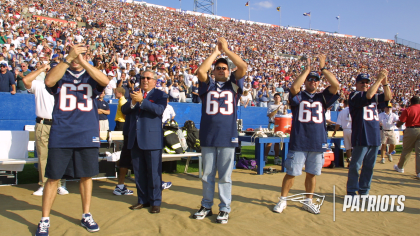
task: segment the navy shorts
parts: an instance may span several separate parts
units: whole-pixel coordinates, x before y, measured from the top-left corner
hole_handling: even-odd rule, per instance
[[[45,177],[52,179],[61,179],[66,176],[73,178],[90,177],[95,176],[99,174],[99,165],[98,160],[99,152],[99,148],[93,147],[91,148],[49,148],[48,155],[47,164],[45,172]]]

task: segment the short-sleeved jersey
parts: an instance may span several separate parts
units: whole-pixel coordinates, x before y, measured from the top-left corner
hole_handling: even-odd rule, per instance
[[[47,87],[48,92],[54,96],[55,100],[52,117],[53,121],[50,133],[49,148],[72,148],[95,147],[99,147],[99,120],[97,103],[95,101],[96,96],[101,94],[104,88],[97,83],[85,70],[79,72],[68,69],[60,80],[52,87]]]
[[[208,83],[200,82],[199,87],[199,94],[202,101],[202,112],[199,135],[201,146],[214,147],[238,147],[238,135],[236,122],[237,118],[237,102],[242,93],[244,77],[237,80],[235,77],[234,73],[232,73],[229,80],[225,82],[217,82],[210,78]]]
[[[381,145],[380,134],[380,129],[378,113],[378,108],[383,108],[387,105],[384,94],[376,94],[370,99],[366,99],[366,92],[361,91],[357,91],[351,93],[349,97],[349,105],[350,113],[352,121],[352,135],[351,142],[353,147],[358,146],[377,146]]]
[[[289,100],[293,116],[292,121],[289,149],[297,151],[325,152],[327,147],[327,135],[325,113],[328,107],[329,107],[339,98],[339,94],[331,94],[328,86],[323,92],[311,94],[305,91],[300,92],[294,96],[290,93]]]

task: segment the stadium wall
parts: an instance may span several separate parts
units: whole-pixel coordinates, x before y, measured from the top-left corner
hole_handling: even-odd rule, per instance
[[[35,125],[35,102],[34,95],[30,94],[18,94],[12,95],[9,93],[0,93],[0,130],[24,130],[24,125]],[[241,106],[239,107],[237,117],[243,120],[244,129],[249,128],[258,128],[260,127],[267,128],[268,124],[267,112],[267,108],[259,107],[249,107],[245,108]],[[201,104],[187,103],[172,103],[171,101],[170,105],[172,105],[176,113],[175,119],[181,128],[186,120],[193,120],[197,127],[200,128],[201,112]],[[114,131],[115,124],[114,120],[118,104],[118,100],[114,99],[110,105],[110,115],[108,115],[109,125],[110,129]],[[336,121],[338,112],[331,112],[331,117],[332,121]]]

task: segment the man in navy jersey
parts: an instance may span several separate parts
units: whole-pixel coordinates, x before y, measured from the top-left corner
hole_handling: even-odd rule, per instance
[[[194,219],[203,219],[207,216],[211,216],[215,186],[215,178],[216,170],[218,170],[219,181],[218,185],[220,202],[219,207],[219,213],[216,222],[224,224],[228,222],[228,215],[230,211],[232,182],[231,175],[234,161],[235,149],[238,145],[238,133],[236,128],[237,112],[237,104],[242,92],[244,78],[247,68],[247,64],[237,55],[229,50],[227,42],[224,38],[219,38],[217,45],[212,53],[197,70],[198,79],[200,80],[199,89],[199,93],[202,103],[202,115],[200,125],[200,139],[203,161],[203,175],[202,179],[203,187],[203,197],[200,208],[193,216]],[[226,59],[220,58],[215,62],[213,72],[214,80],[208,74],[212,64],[223,51],[238,69],[235,72],[230,74],[228,63]]]
[[[320,83],[320,74],[316,71],[311,72],[310,59],[307,59],[307,64],[304,70],[294,82],[290,88],[289,101],[293,116],[292,123],[289,147],[289,152],[285,161],[286,174],[283,180],[280,200],[273,209],[274,212],[280,213],[287,207],[286,198],[293,184],[295,176],[301,175],[304,164],[306,173],[305,186],[306,193],[313,193],[316,185],[316,175],[320,175],[324,160],[323,154],[328,146],[325,114],[326,110],[339,98],[338,90],[340,85],[334,75],[328,71],[325,65],[326,55],[318,55],[320,71],[331,85],[319,93],[315,93]],[[318,214],[320,211],[314,211],[312,200],[312,195],[308,194],[302,208],[312,213]],[[303,83],[305,86],[305,90],[300,90]]]
[[[351,161],[349,167],[347,187],[347,195],[356,195],[356,191],[360,195],[365,195],[369,194],[370,186],[379,146],[381,145],[379,119],[377,109],[387,107],[387,102],[392,99],[391,92],[388,85],[388,71],[382,68],[377,75],[375,83],[369,88],[370,79],[368,74],[359,74],[356,79],[356,91],[349,94],[349,107],[352,120],[352,137],[351,141],[353,148],[353,152]],[[377,94],[377,91],[382,82],[384,94]],[[362,167],[361,173],[359,179],[359,169]]]
[[[48,179],[44,187],[44,192],[42,202],[42,218],[35,235],[40,236],[48,235],[50,223],[49,216],[57,191],[58,182],[64,175],[80,179],[80,189],[83,213],[81,223],[89,232],[99,231],[99,227],[93,219],[90,213],[90,206],[92,191],[92,176],[98,175],[99,169],[98,161],[99,149],[99,124],[98,108],[95,100],[96,96],[100,95],[105,87],[109,82],[108,78],[103,73],[92,66],[84,59],[82,54],[88,50],[82,45],[70,45],[71,49],[67,57],[50,71],[45,79],[45,84],[49,93],[53,94],[55,101],[53,111],[49,143],[48,158],[45,175]]]

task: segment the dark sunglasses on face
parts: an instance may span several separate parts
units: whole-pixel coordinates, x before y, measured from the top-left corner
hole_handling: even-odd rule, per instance
[[[365,81],[361,81],[357,83],[361,84],[369,84],[369,82]]]
[[[154,78],[150,77],[141,77],[141,80],[147,79],[148,80],[152,80]]]
[[[227,67],[216,67],[216,70],[223,70],[223,71],[227,70]]]
[[[306,80],[306,81],[311,82],[312,81],[317,82],[321,80],[319,78],[311,77],[307,79]]]

